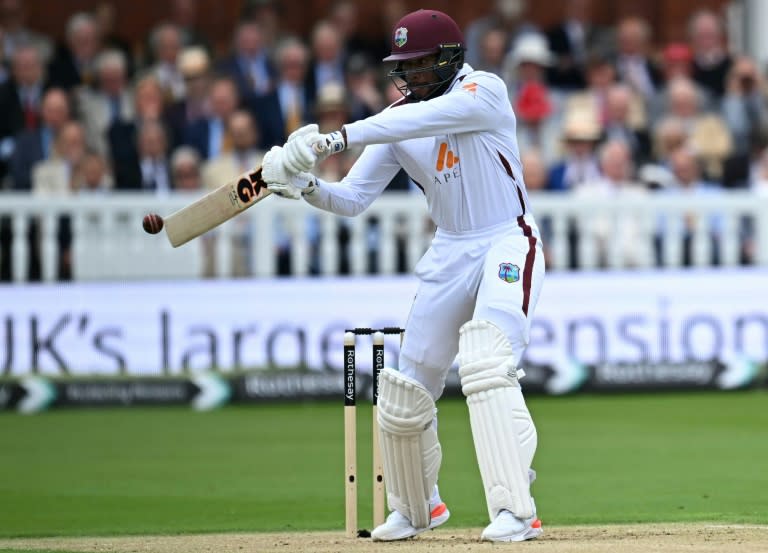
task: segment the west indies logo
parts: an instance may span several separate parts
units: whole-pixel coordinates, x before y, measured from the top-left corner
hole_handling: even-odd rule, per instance
[[[407,35],[408,31],[406,27],[401,27],[396,30],[394,36],[394,42],[398,47],[402,47],[406,44],[408,39]]]
[[[510,283],[517,282],[520,278],[520,270],[518,266],[511,263],[505,262],[499,264],[499,269],[498,274],[499,278],[505,282]]]

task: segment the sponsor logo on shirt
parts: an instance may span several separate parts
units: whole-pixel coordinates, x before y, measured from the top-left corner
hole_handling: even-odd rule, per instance
[[[463,84],[462,89],[474,95],[476,93],[478,85],[474,82]]]
[[[504,262],[499,264],[499,268],[498,275],[501,280],[508,283],[513,283],[519,281],[520,277],[520,270],[518,266],[514,264],[508,262]]]
[[[435,169],[442,172],[445,168],[450,169],[455,165],[459,163],[459,157],[454,156],[453,152],[448,149],[448,144],[444,142],[440,144]]]

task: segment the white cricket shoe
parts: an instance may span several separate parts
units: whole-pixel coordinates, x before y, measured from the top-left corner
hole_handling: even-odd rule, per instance
[[[528,519],[522,519],[515,517],[509,510],[501,510],[492,523],[485,528],[481,536],[482,540],[498,542],[518,542],[536,538],[542,534],[542,524],[536,515]]]
[[[431,518],[429,526],[424,528],[416,528],[412,526],[410,521],[403,515],[397,511],[392,511],[389,515],[384,523],[374,529],[371,534],[373,541],[392,541],[410,538],[441,525],[449,519],[450,514],[445,503],[441,502],[432,508],[431,513]]]

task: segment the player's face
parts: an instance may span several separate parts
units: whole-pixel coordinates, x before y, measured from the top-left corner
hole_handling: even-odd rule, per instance
[[[430,94],[439,83],[439,77],[432,68],[436,65],[438,58],[438,54],[430,54],[430,55],[403,61],[401,66],[403,71],[405,71],[405,79],[409,89],[416,98],[424,98],[430,95]]]

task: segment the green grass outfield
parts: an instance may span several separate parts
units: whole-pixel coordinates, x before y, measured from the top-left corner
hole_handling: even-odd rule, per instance
[[[221,531],[341,530],[344,522],[343,449],[343,414],[337,402],[230,407],[206,414],[182,408],[62,410],[33,416],[0,414],[0,537],[195,533]],[[533,488],[541,518],[549,524],[679,521],[719,521],[731,523],[768,523],[768,392],[755,392],[600,396],[536,397],[528,401],[539,431],[539,447],[535,463],[540,478]],[[452,512],[452,526],[475,527],[486,524],[486,509],[474,455],[465,404],[459,399],[440,401],[440,434],[444,452],[441,491]],[[370,406],[358,407],[360,527],[370,528]]]

